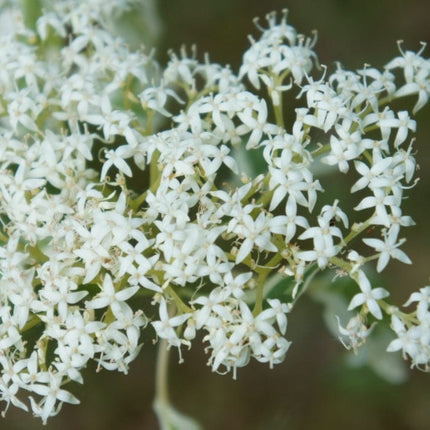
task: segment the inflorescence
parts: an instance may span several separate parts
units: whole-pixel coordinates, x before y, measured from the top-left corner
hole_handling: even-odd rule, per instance
[[[185,51],[172,55],[165,69],[143,51],[132,52],[122,40],[108,31],[110,17],[130,7],[133,1],[117,0],[43,1],[44,11],[30,29],[15,2],[4,2],[3,11],[14,23],[0,42],[0,399],[9,404],[31,411],[44,421],[59,412],[63,402],[78,403],[78,399],[63,387],[69,382],[83,383],[82,371],[91,360],[100,368],[125,372],[141,348],[140,334],[144,328],[178,349],[191,346],[200,330],[212,371],[234,373],[252,358],[272,366],[283,361],[291,342],[286,339],[287,317],[318,271],[332,269],[352,279],[349,307],[351,318],[344,328],[339,320],[339,336],[346,347],[356,349],[365,342],[375,324],[390,321],[396,337],[387,347],[387,351],[401,351],[414,367],[430,370],[430,285],[412,294],[406,305],[417,305],[410,313],[388,303],[389,291],[372,284],[365,269],[375,264],[379,273],[394,259],[410,265],[411,261],[402,250],[403,228],[413,225],[413,219],[401,211],[405,192],[414,185],[415,162],[413,146],[416,121],[410,116],[427,104],[430,91],[430,61],[417,52],[403,51],[381,70],[369,66],[350,72],[340,65],[332,72],[318,66],[314,38],[306,38],[287,23],[287,15],[268,14],[267,24],[245,53],[239,73]],[[321,165],[353,179],[349,200],[327,201],[322,192],[330,187]],[[395,110],[391,102],[405,96],[417,97],[413,112]],[[249,168],[249,153],[265,168],[257,173]],[[295,120],[287,122],[287,107]],[[269,289],[276,281],[281,288]]]

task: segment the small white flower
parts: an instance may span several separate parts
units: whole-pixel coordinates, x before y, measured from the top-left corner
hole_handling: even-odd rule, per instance
[[[175,328],[181,325],[185,322],[190,318],[192,314],[188,313],[180,314],[171,318],[168,313],[166,300],[162,299],[159,306],[159,312],[160,320],[151,322],[151,323],[159,337],[167,340],[170,346],[178,347],[179,352],[182,343],[187,343],[187,341],[181,340],[176,333]]]
[[[131,169],[127,163],[125,162],[124,158],[129,158],[134,154],[130,147],[126,146],[121,146],[114,150],[110,150],[105,153],[107,159],[104,163],[101,171],[100,178],[102,181],[105,179],[107,172],[111,166],[115,166],[116,168],[127,176],[131,177],[132,173]]]
[[[268,299],[267,301],[275,313],[275,317],[281,334],[285,335],[287,327],[287,319],[286,315],[291,309],[289,305],[285,303],[281,303],[278,299]]]
[[[241,237],[245,238],[242,243],[236,258],[236,264],[242,262],[252,251],[255,245],[258,249],[276,253],[277,248],[271,241],[270,229],[272,220],[267,217],[264,212],[261,212],[254,221],[251,216],[246,214],[243,216],[242,223],[236,227],[234,231]]]
[[[356,159],[359,156],[360,152],[356,145],[349,145],[344,141],[339,139],[335,136],[331,136],[330,140],[331,152],[330,154],[322,159],[323,162],[330,165],[337,165],[339,169],[342,173],[347,173],[349,169],[348,161]]]
[[[378,122],[381,127],[392,128],[397,128],[397,133],[394,142],[394,146],[397,147],[401,144],[406,140],[408,134],[408,130],[415,132],[416,130],[416,121],[411,119],[410,119],[409,115],[407,111],[398,112],[398,118],[387,119],[383,119]]]
[[[38,416],[40,416],[45,425],[48,417],[56,415],[59,409],[57,402],[62,402],[74,404],[80,404],[79,400],[69,392],[61,388],[63,381],[63,377],[60,373],[49,372],[47,375],[46,385],[39,383],[31,384],[31,391],[43,397],[39,403],[35,402],[32,397],[30,397],[33,413]]]
[[[353,185],[351,189],[351,193],[358,191],[366,187],[372,188],[372,183],[373,179],[381,176],[383,177],[388,168],[391,166],[392,161],[392,157],[388,157],[386,158],[382,158],[373,161],[373,163],[370,168],[364,163],[359,161],[355,161],[354,164],[357,171],[362,177]]]
[[[348,350],[352,348],[356,353],[357,348],[364,344],[367,338],[370,334],[374,326],[374,325],[369,327],[364,324],[363,317],[361,314],[357,314],[348,321],[346,327],[343,327],[340,323],[340,319],[336,314],[336,318],[338,323],[338,328],[340,335],[340,340],[342,343]]]
[[[97,309],[109,307],[111,308],[113,313],[117,318],[121,318],[124,308],[128,308],[128,306],[125,302],[139,291],[139,286],[133,286],[117,291],[116,290],[113,281],[109,274],[106,274],[103,279],[103,283],[101,287],[101,292],[97,294],[94,298],[86,302],[86,309]]]
[[[380,253],[378,260],[377,267],[377,271],[380,272],[385,268],[391,258],[394,258],[406,264],[411,264],[412,262],[406,254],[398,248],[401,245],[406,241],[403,239],[396,243],[397,239],[397,229],[393,229],[387,234],[386,232],[384,235],[384,240],[377,239],[371,238],[366,238],[362,241],[367,245],[375,249],[376,252]]]
[[[388,291],[382,288],[378,288],[372,289],[370,282],[362,270],[358,270],[358,283],[361,290],[361,293],[356,294],[352,299],[348,307],[348,311],[365,304],[370,312],[374,317],[378,319],[382,319],[382,313],[379,305],[377,301],[386,297],[389,295]]]
[[[377,188],[373,190],[374,195],[363,198],[360,202],[354,209],[358,211],[371,208],[375,208],[375,217],[379,223],[383,224],[388,227],[390,226],[390,219],[386,207],[398,207],[400,204],[399,199],[392,195],[387,195],[385,191],[381,188]]]

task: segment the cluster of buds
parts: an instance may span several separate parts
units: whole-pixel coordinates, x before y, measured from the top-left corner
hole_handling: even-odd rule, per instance
[[[429,286],[412,295],[408,303],[418,302],[417,310],[407,315],[386,301],[389,291],[372,285],[365,271],[376,261],[377,272],[384,271],[391,259],[412,263],[402,249],[401,229],[414,223],[401,209],[405,190],[414,185],[413,133],[417,125],[406,110],[397,112],[391,102],[403,96],[417,96],[414,113],[427,103],[430,91],[430,61],[411,51],[403,52],[380,71],[370,67],[351,72],[339,66],[333,73],[317,70],[318,80],[310,75],[317,64],[314,40],[299,34],[287,22],[287,15],[268,14],[266,27],[245,53],[239,73],[182,50],[163,69],[145,52],[131,52],[120,38],[109,32],[109,17],[130,7],[133,2],[124,0],[42,1],[44,9],[33,28],[26,27],[20,11],[11,1],[2,13],[15,18],[12,29],[0,39],[0,400],[34,413],[44,421],[59,412],[62,402],[78,403],[78,399],[63,387],[70,381],[83,383],[81,372],[91,359],[104,369],[126,372],[141,348],[140,331],[148,330],[174,348],[190,347],[201,330],[212,371],[234,373],[252,358],[272,366],[283,361],[291,342],[285,338],[288,316],[319,270],[339,270],[351,279],[350,322],[338,332],[345,346],[356,348],[366,341],[371,327],[388,315],[397,338],[388,345],[388,351],[402,350],[414,365],[427,371],[430,365]],[[351,191],[357,202],[324,199],[327,177],[320,174],[322,161],[329,169],[354,177]],[[288,115],[283,104],[288,97],[300,99],[303,105]],[[259,159],[259,171],[250,168],[251,159]],[[289,124],[284,120],[292,114],[296,118]],[[372,227],[372,235],[359,240]]]

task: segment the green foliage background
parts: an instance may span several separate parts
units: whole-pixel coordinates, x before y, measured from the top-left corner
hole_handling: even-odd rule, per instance
[[[308,429],[425,430],[430,428],[429,406],[430,402],[429,375],[416,371],[408,371],[408,381],[394,385],[384,381],[367,367],[349,367],[347,362],[351,356],[324,326],[322,304],[305,298],[289,318],[288,338],[294,341],[284,363],[271,370],[262,364],[254,363],[238,372],[238,380],[212,373],[206,365],[206,357],[197,341],[184,355],[185,363],[178,365],[176,352],[172,351],[171,378],[171,397],[178,409],[198,419],[206,429],[295,430]],[[379,68],[399,53],[395,41],[402,39],[404,49],[418,50],[420,41],[430,41],[430,2],[425,0],[185,0],[158,0],[157,4],[163,26],[157,55],[162,64],[167,61],[166,49],[178,50],[182,43],[186,45],[196,44],[200,55],[209,51],[212,61],[230,64],[237,72],[243,52],[249,44],[247,34],[259,35],[252,23],[252,18],[260,16],[264,25],[264,15],[271,10],[290,9],[289,22],[304,34],[310,34],[313,29],[318,29],[317,52],[321,63],[333,67],[334,61],[341,61],[346,68],[360,68],[365,62]],[[150,334],[145,335],[145,345],[127,376],[103,371],[97,375],[92,367],[86,373],[84,386],[73,390],[81,400],[81,406],[65,406],[58,417],[50,419],[46,428],[26,413],[11,408],[5,419],[0,421],[0,429],[33,429],[150,430],[158,428],[152,409],[155,361],[156,352]],[[408,193],[410,197],[405,206],[405,212],[412,215],[418,225],[407,230],[408,240],[404,248],[415,264],[411,267],[392,262],[380,282],[391,290],[393,301],[403,303],[412,291],[427,284],[430,273],[430,227],[429,223],[430,183],[430,107],[419,112],[417,142],[420,183]],[[384,365],[385,356],[375,355],[379,365]],[[337,180],[333,179],[332,193],[337,193]],[[429,48],[424,56],[430,56]]]

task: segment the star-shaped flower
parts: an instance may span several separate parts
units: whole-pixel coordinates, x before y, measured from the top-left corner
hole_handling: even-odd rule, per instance
[[[370,312],[374,317],[378,319],[382,319],[382,312],[379,305],[377,301],[386,297],[389,295],[388,291],[380,287],[378,288],[372,289],[369,281],[363,271],[359,270],[358,273],[358,283],[360,287],[361,292],[355,295],[352,299],[348,308],[349,311],[361,305],[366,304]]]

